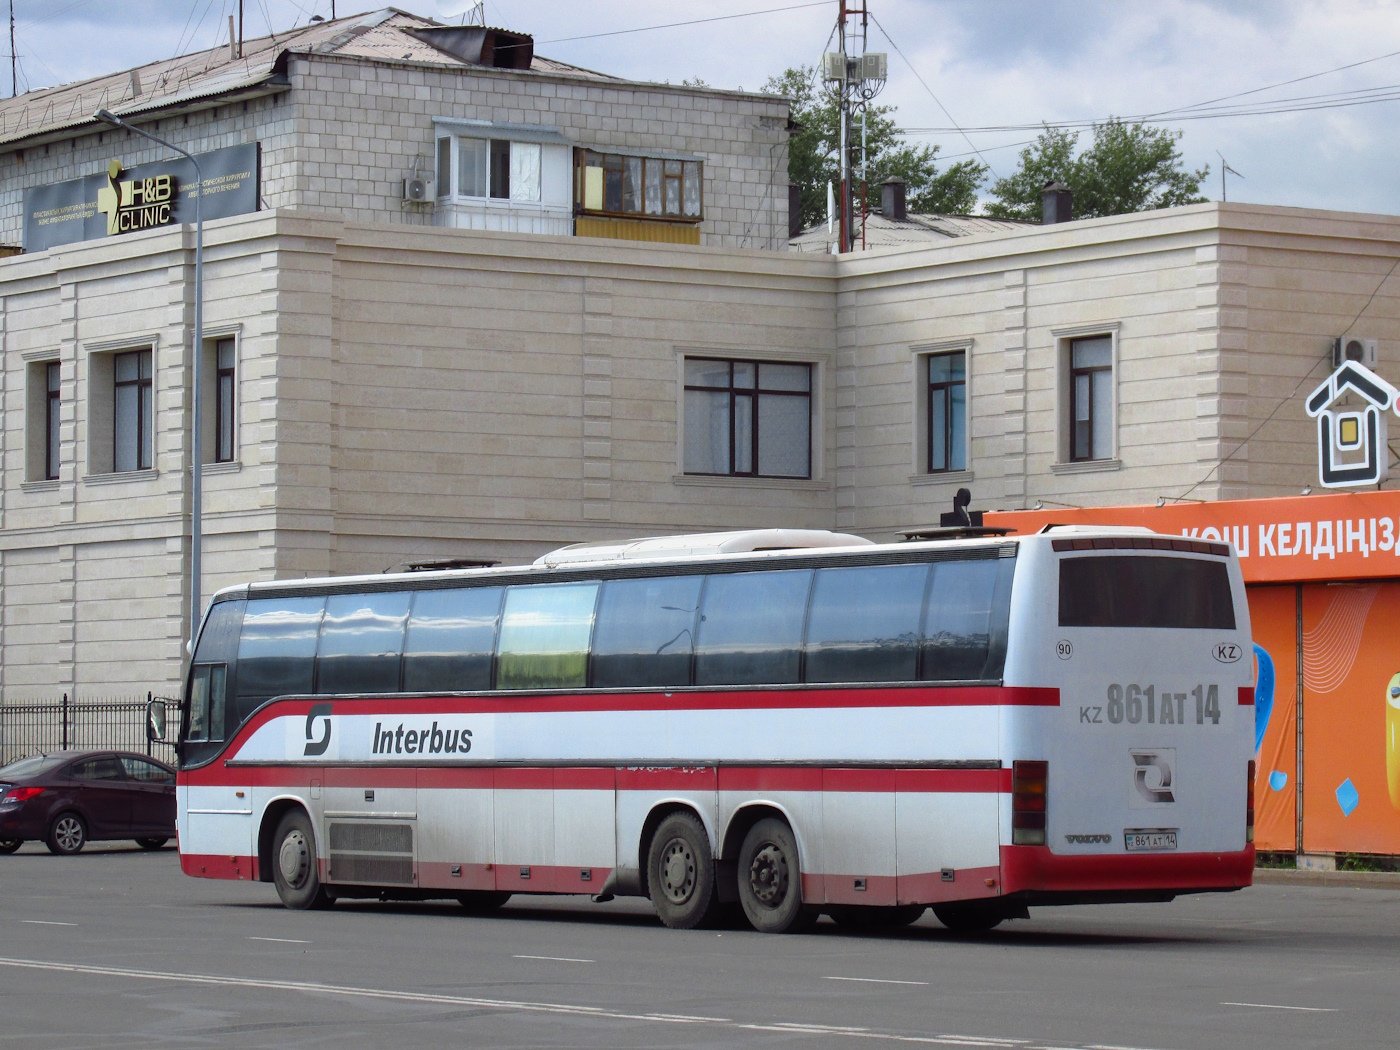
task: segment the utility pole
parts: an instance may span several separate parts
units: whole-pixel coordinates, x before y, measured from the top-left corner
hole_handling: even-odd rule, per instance
[[[855,108],[861,109],[861,158],[862,202],[864,197],[866,127],[865,112],[869,102],[883,87],[886,79],[887,55],[866,52],[868,24],[868,0],[840,0],[837,30],[840,51],[823,56],[823,79],[835,94],[839,115],[839,139],[840,227],[838,251],[846,252],[854,249],[854,182],[852,168],[852,123]],[[860,17],[861,55],[848,55],[848,20]]]
[[[238,15],[238,34],[237,57],[241,58],[243,54],[244,22],[244,0],[239,0]]]
[[[1221,160],[1222,203],[1227,201],[1226,178],[1227,172],[1243,179],[1243,175],[1231,167],[1221,153],[1217,150],[1217,154]]]

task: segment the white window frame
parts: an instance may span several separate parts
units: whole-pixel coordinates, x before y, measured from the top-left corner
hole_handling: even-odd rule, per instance
[[[159,339],[156,333],[83,345],[82,354],[86,367],[81,394],[86,415],[86,478],[140,479],[157,476],[157,465],[161,453],[159,421],[160,365]],[[114,430],[115,420],[115,357],[121,353],[149,351],[152,365],[150,418],[151,444],[151,467],[126,471],[116,471]]]

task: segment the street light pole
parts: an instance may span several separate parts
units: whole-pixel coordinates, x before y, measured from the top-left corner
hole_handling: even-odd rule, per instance
[[[196,158],[185,150],[147,131],[132,125],[105,109],[100,109],[93,115],[101,122],[129,131],[170,149],[186,158],[194,166],[196,177],[195,198],[195,297],[192,410],[191,551],[190,619],[188,650],[192,657],[202,614],[201,587],[202,567],[202,420],[203,360],[202,323],[202,171]]]

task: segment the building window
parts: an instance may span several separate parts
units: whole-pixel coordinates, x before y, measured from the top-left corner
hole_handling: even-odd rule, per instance
[[[1076,461],[1107,459],[1113,457],[1113,403],[1112,336],[1072,339],[1069,348],[1070,363],[1069,381],[1070,459]]]
[[[506,140],[463,137],[458,140],[456,196],[464,197],[536,202],[542,200],[542,152],[540,144],[516,142]],[[442,184],[442,192],[445,196],[451,184],[449,179]],[[445,173],[444,160],[440,154],[439,171]]]
[[[46,388],[45,432],[45,463],[44,480],[55,480],[59,478],[60,451],[59,441],[61,401],[60,364],[56,362],[47,362],[45,366]]]
[[[61,458],[60,434],[61,416],[61,366],[57,360],[29,362],[26,367],[25,389],[25,460],[24,477],[27,482],[37,482],[58,480]]]
[[[760,361],[687,358],[684,363],[684,472],[690,474],[806,478],[811,476],[811,405],[812,365]]]
[[[120,472],[150,469],[152,464],[152,355],[150,349],[115,354],[113,360],[113,423],[113,471]]]
[[[577,150],[576,201],[581,212],[615,216],[698,221],[702,218],[702,163],[698,160],[597,153],[590,150]]]
[[[442,197],[448,197],[451,192],[451,154],[452,140],[449,136],[436,139],[437,152],[436,157],[436,195]]]
[[[928,440],[927,472],[932,473],[966,470],[966,358],[963,350],[934,354],[927,356]]]
[[[217,340],[215,351],[216,385],[214,462],[231,462],[235,455],[236,408],[235,364],[236,360],[235,343],[233,337]]]

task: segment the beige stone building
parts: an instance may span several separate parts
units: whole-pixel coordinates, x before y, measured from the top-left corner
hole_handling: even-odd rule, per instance
[[[1315,431],[1301,401],[1326,371],[1330,341],[1347,330],[1378,340],[1381,375],[1400,367],[1400,297],[1385,277],[1400,255],[1400,218],[1212,204],[839,257],[360,223],[298,209],[277,209],[207,224],[205,364],[228,381],[206,387],[205,594],[235,580],[386,571],[444,558],[524,560],[565,542],[742,526],[834,527],[888,540],[947,509],[958,486],[971,487],[978,507],[1149,502],[1163,495],[1210,499],[1295,493],[1316,480]],[[180,673],[189,555],[191,230],[170,227],[0,260],[4,483],[0,491],[0,589],[5,700],[176,688]],[[960,370],[966,415],[937,433],[930,403],[955,404]],[[1094,400],[1087,427],[1074,416],[1076,376],[1087,371]]]

